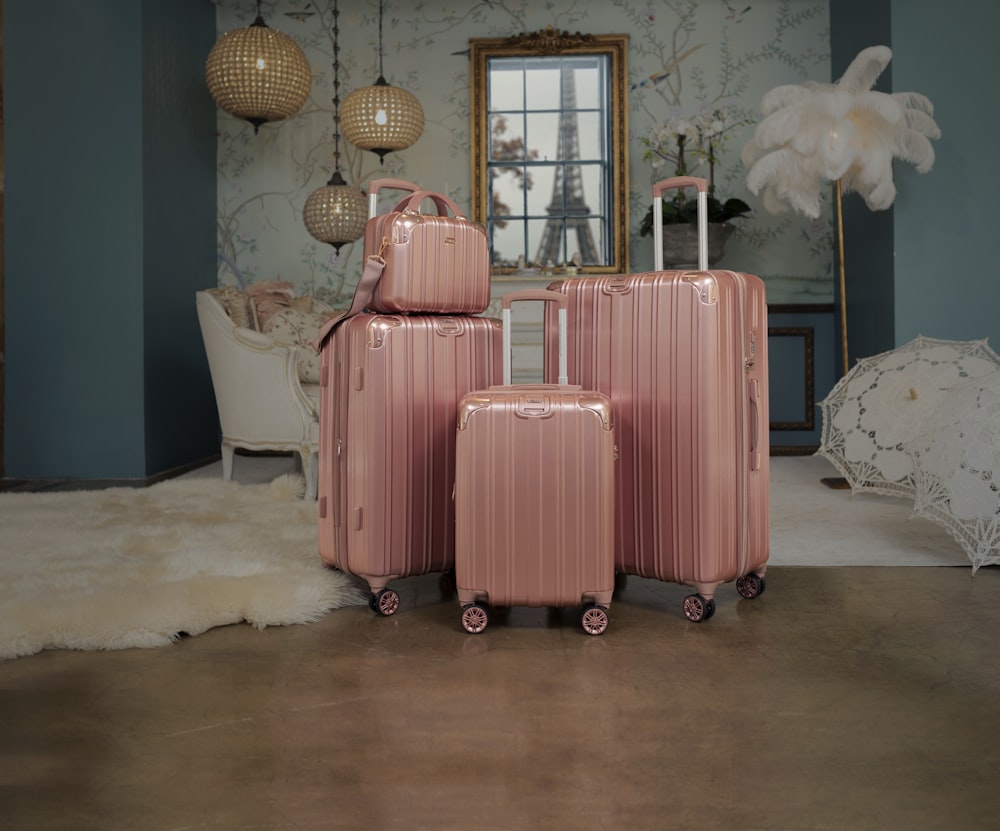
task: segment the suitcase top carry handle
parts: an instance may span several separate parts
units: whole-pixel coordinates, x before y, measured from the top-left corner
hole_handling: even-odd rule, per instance
[[[377,196],[380,190],[384,188],[403,190],[413,193],[421,190],[421,186],[417,184],[398,178],[380,178],[369,181],[369,218],[375,217],[378,213]]]
[[[501,299],[502,309],[503,343],[503,385],[512,384],[512,367],[511,302],[534,300],[548,302],[554,302],[559,305],[558,320],[559,335],[558,339],[559,357],[558,385],[568,385],[567,340],[567,318],[568,298],[564,293],[540,289],[527,289],[503,295]]]
[[[695,177],[675,177],[657,182],[652,186],[653,200],[654,260],[654,271],[663,271],[663,253],[662,196],[666,189],[682,189],[686,187],[697,187],[697,192],[698,271],[708,271],[708,238],[707,197],[708,185],[707,180]]]
[[[418,211],[422,202],[426,199],[433,200],[439,216],[448,216],[449,211],[457,218],[465,218],[457,204],[448,197],[437,192],[423,190],[419,190],[404,198],[393,208],[393,212]]]

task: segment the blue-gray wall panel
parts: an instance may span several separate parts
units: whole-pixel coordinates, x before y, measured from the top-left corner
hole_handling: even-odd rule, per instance
[[[59,477],[139,476],[143,470],[142,288],[141,119],[141,45],[136,35],[142,11],[136,3],[123,0],[88,3],[60,0],[39,4],[25,0],[7,0],[4,5],[5,117],[5,287],[6,361],[5,471],[8,476]]]
[[[216,107],[204,82],[204,62],[215,41],[215,6],[202,0],[146,0],[143,27],[143,171],[145,343],[144,347],[146,463],[149,473],[161,472],[218,453],[218,417],[195,310],[194,292],[216,285]]]
[[[4,3],[5,157],[5,396],[4,475],[15,478],[141,479],[217,452],[217,422],[194,311],[194,290],[215,284],[215,110],[203,82],[204,59],[215,38],[215,6],[202,0],[97,0],[93,2],[8,0]]]

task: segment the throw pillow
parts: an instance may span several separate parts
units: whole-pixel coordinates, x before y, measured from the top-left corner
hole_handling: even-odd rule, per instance
[[[251,283],[247,289],[247,293],[250,297],[259,332],[267,332],[266,327],[271,317],[281,310],[290,306],[294,297],[294,284],[289,281],[274,280]]]
[[[254,329],[254,324],[248,295],[237,288],[228,286],[208,290],[208,293],[216,297],[222,303],[234,324],[240,327]]]
[[[305,384],[319,384],[320,356],[311,345],[311,341],[316,338],[324,322],[330,317],[330,313],[318,312],[305,312],[290,306],[277,311],[267,319],[264,330],[277,344],[301,346],[298,369],[300,381]]]

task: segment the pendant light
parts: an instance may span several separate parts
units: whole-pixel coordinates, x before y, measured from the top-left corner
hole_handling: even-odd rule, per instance
[[[258,0],[256,19],[252,25],[223,34],[214,45],[206,60],[206,81],[212,97],[223,110],[254,125],[255,134],[263,123],[285,119],[299,111],[309,96],[311,84],[311,71],[304,52],[290,37],[266,26],[261,14],[261,4]]]
[[[308,231],[315,239],[331,244],[338,254],[342,245],[357,240],[363,235],[367,219],[368,206],[365,197],[358,189],[350,187],[340,173],[339,126],[339,14],[338,1],[334,0],[333,11],[334,94],[333,101],[334,127],[334,172],[326,186],[317,189],[307,198],[303,210],[304,223]]]
[[[376,153],[382,162],[387,153],[409,147],[420,137],[424,126],[424,114],[420,103],[411,92],[387,84],[383,72],[383,1],[379,0],[378,53],[379,75],[374,85],[353,91],[346,97],[341,115],[345,140],[358,147]]]

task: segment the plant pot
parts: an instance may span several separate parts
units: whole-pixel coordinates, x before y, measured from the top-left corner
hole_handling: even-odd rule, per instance
[[[696,268],[698,263],[698,239],[697,228],[691,224],[669,224],[663,226],[663,255],[665,268]],[[722,259],[726,242],[736,227],[726,223],[708,223],[708,265],[712,266]]]

